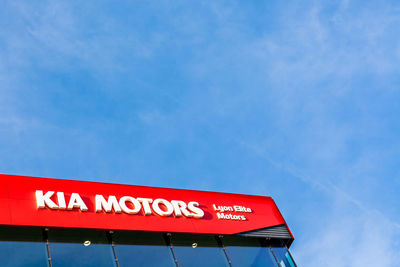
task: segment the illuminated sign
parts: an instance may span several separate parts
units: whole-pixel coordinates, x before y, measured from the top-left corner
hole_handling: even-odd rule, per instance
[[[108,213],[112,212],[119,213],[123,212],[127,214],[137,214],[141,211],[143,211],[143,215],[152,215],[153,212],[160,216],[170,216],[181,217],[182,215],[189,218],[201,218],[204,216],[204,212],[199,208],[199,202],[192,201],[187,204],[183,201],[179,200],[173,200],[169,201],[164,199],[158,198],[154,200],[150,198],[136,198],[129,196],[122,196],[119,200],[114,196],[108,196],[107,199],[102,195],[96,194],[95,199],[95,211]],[[64,192],[56,192],[58,205],[51,198],[55,192],[53,191],[49,191],[44,194],[42,190],[36,190],[36,199],[37,207],[42,209],[47,208],[54,210],[72,210],[75,208],[84,212],[88,211],[87,205],[84,202],[78,193],[72,193],[67,206]]]
[[[218,212],[217,213],[217,218],[219,219],[232,220],[239,220],[244,221],[248,219],[242,214],[232,214],[232,212],[239,213],[250,213],[252,212],[251,208],[246,208],[248,207],[233,205],[235,206],[217,206],[213,203],[213,209]]]
[[[0,225],[79,228],[96,229],[192,233],[227,235],[238,234],[278,226],[289,230],[273,199],[269,197],[190,190],[186,190],[139,186],[91,182],[7,175],[0,174]]]

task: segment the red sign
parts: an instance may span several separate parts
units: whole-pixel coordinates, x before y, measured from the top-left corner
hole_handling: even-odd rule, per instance
[[[102,183],[7,175],[0,174],[0,224],[5,225],[82,228],[117,230],[155,231],[164,232],[195,233],[230,235],[270,227],[286,224],[276,205],[270,197],[174,189]]]

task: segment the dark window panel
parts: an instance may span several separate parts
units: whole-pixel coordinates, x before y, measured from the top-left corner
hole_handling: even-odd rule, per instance
[[[233,266],[269,267],[274,267],[278,266],[274,257],[270,249],[265,241],[252,238],[238,237],[233,237],[227,236],[222,238],[222,242],[226,249],[228,256],[231,261]]]
[[[296,267],[294,262],[289,253],[285,247],[274,247],[273,250],[277,258],[279,263],[280,263],[281,267]]]
[[[158,233],[128,232],[114,232],[112,235],[112,239],[115,244],[115,251],[120,267],[135,266],[157,267],[159,266],[172,267],[176,266],[170,249],[167,245],[162,234]]]
[[[53,267],[82,266],[104,267],[115,266],[115,261],[111,245],[108,240],[105,231],[81,230],[57,229],[49,229],[48,234],[51,258]]]
[[[208,236],[200,235],[196,236],[190,235],[174,235],[174,233],[171,237],[171,241],[176,256],[179,264],[179,266],[187,267],[218,266],[225,266],[229,267],[228,261],[222,248],[218,244],[216,238],[213,236]]]
[[[44,241],[42,233],[42,228],[34,227],[27,227],[5,226],[1,226],[0,229],[0,240],[3,241],[31,241],[40,242]]]
[[[6,241],[2,241],[0,244],[0,260],[1,266],[8,266],[12,267],[16,266],[37,267],[42,266],[44,267],[48,265],[45,243],[37,242]]]
[[[45,243],[43,242],[42,231],[40,228],[11,227],[10,227],[1,227],[0,232],[0,255],[0,266],[26,266],[43,267],[48,265],[47,252]]]

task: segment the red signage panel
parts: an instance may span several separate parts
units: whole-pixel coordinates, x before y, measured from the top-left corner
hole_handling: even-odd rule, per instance
[[[82,228],[117,230],[151,231],[168,232],[214,234],[230,235],[270,227],[286,224],[273,199],[269,197],[200,191],[150,187],[103,183],[43,178],[8,175],[0,175],[0,224],[5,225]]]

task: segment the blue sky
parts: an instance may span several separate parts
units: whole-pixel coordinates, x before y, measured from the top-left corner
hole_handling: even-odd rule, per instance
[[[265,195],[274,197],[296,238],[291,250],[300,266],[399,266],[400,247],[400,2],[394,1],[161,1],[4,1],[0,14],[0,172],[13,174]]]

